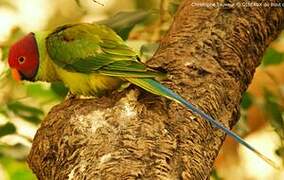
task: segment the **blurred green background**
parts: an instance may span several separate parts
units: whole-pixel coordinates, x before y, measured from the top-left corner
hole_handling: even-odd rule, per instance
[[[25,180],[36,179],[27,165],[25,161],[31,147],[32,140],[41,121],[51,108],[65,99],[68,90],[60,83],[49,84],[45,83],[23,83],[15,82],[11,77],[7,64],[7,54],[9,46],[27,32],[53,28],[63,24],[81,22],[99,22],[109,25],[125,39],[127,43],[140,53],[144,62],[152,56],[158,46],[160,38],[164,35],[169,27],[180,0],[122,0],[118,1],[112,0],[80,0],[0,0],[0,180]],[[284,35],[280,35],[267,50],[248,92],[243,97],[241,119],[235,128],[236,132],[240,134],[264,153],[278,162],[283,164],[284,150],[283,142],[284,134],[283,108],[284,92],[284,77],[283,73],[284,63]],[[229,138],[228,137],[220,153],[211,176],[212,179],[284,179],[284,171],[276,171]]]

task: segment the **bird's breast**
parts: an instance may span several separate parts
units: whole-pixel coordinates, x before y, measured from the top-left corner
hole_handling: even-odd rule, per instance
[[[105,93],[105,92],[113,90],[117,88],[121,85],[122,81],[118,78],[104,75],[101,75],[97,73],[85,74],[84,73],[72,72],[67,71],[61,68],[57,68],[57,72],[60,78],[73,94],[79,95],[90,96],[98,96]]]

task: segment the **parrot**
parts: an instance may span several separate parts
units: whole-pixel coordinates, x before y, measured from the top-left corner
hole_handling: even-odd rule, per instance
[[[201,110],[159,81],[159,79],[165,77],[165,73],[153,69],[149,67],[141,61],[137,52],[127,45],[125,41],[114,31],[108,26],[96,23],[78,23],[76,24],[69,24],[60,26],[52,30],[33,32],[29,33],[11,45],[8,55],[8,61],[13,77],[17,80],[54,82],[59,81],[63,82],[69,89],[72,94],[87,96],[100,96],[117,89],[124,83],[128,82],[137,86],[153,94],[164,97],[180,104],[191,111],[191,112],[200,116],[214,126],[220,129],[250,150],[273,167],[277,167],[274,161],[262,154],[238,135],[210,116]]]

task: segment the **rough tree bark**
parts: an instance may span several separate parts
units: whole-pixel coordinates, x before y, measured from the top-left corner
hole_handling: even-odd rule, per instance
[[[214,161],[225,137],[224,133],[213,127],[178,104],[150,94],[133,86],[121,93],[115,92],[109,97],[105,97],[89,100],[83,99],[67,100],[53,108],[43,122],[35,137],[28,161],[30,166],[39,179],[173,179],[208,179]],[[209,114],[229,127],[233,126],[239,118],[239,106],[243,92],[247,89],[266,47],[279,33],[283,27],[284,17],[284,8],[252,7],[212,8],[198,7],[192,3],[197,2],[202,3],[225,2],[209,0],[198,1],[184,0],[181,4],[170,29],[166,36],[162,39],[160,47],[149,62],[149,66],[162,68],[169,73],[169,79],[163,82]],[[224,3],[235,4],[238,0],[228,0]],[[274,0],[266,1],[265,2],[277,2]]]

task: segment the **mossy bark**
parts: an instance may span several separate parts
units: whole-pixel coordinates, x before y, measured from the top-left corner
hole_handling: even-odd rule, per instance
[[[43,121],[35,137],[28,161],[30,166],[39,179],[183,179],[208,179],[213,163],[219,151],[225,136],[223,132],[215,128],[183,107],[174,102],[150,94],[133,86],[121,93],[115,92],[109,96],[90,100],[82,99],[70,99],[54,107]],[[181,4],[171,27],[166,36],[162,39],[160,47],[148,63],[151,67],[164,69],[169,73],[168,80],[161,82],[174,90],[228,127],[232,127],[238,121],[240,104],[243,93],[247,88],[253,77],[256,67],[260,64],[263,53],[271,41],[277,37],[283,27],[284,19],[284,8],[235,6],[238,0],[214,1],[207,0],[198,1],[184,0]],[[197,6],[195,2],[210,3],[217,2],[235,5],[227,8],[215,7],[208,8]],[[263,3],[277,2],[274,0],[258,2]]]

